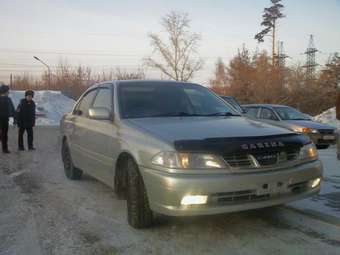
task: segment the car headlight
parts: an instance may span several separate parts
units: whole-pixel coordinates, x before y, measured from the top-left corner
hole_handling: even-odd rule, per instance
[[[310,128],[302,127],[295,127],[297,128],[293,128],[293,131],[298,133],[309,134],[314,134],[318,133],[318,130]]]
[[[152,164],[156,165],[170,168],[187,169],[221,169],[227,167],[223,160],[218,157],[218,156],[210,154],[194,153],[188,153],[166,152],[161,152],[154,156],[152,160]]]
[[[313,160],[317,160],[318,158],[318,153],[316,147],[313,143],[312,143],[305,145],[301,148],[299,156],[299,159],[305,161]]]

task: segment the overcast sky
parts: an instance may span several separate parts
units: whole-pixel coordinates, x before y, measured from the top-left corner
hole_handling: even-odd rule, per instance
[[[252,37],[261,29],[260,25],[263,8],[271,5],[269,0],[142,0],[91,0],[60,0],[56,1],[38,0],[0,0],[0,80],[8,81],[9,73],[16,73],[29,72],[36,75],[40,74],[45,68],[31,57],[36,55],[54,67],[61,59],[72,65],[81,64],[91,66],[98,71],[118,66],[130,70],[136,70],[142,63],[141,59],[151,53],[150,43],[147,34],[151,32],[158,32],[162,30],[159,22],[161,17],[172,10],[186,12],[190,15],[192,31],[200,33],[202,37],[199,53],[205,62],[204,69],[196,76],[195,81],[205,83],[212,77],[214,65],[219,56],[227,62],[243,44],[254,51],[257,47],[270,51],[270,39],[259,45]],[[287,60],[287,64],[303,63],[305,59],[303,53],[307,47],[309,34],[315,34],[315,46],[322,52],[316,56],[319,63],[323,65],[331,52],[340,52],[340,0],[284,0],[286,18],[280,20],[278,39],[284,41],[285,51],[291,58]],[[158,72],[147,72],[150,78],[160,78]]]

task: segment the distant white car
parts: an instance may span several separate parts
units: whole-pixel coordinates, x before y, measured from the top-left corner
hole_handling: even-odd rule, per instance
[[[45,118],[47,116],[47,112],[44,107],[38,106],[37,104],[36,109],[36,117],[39,118]]]

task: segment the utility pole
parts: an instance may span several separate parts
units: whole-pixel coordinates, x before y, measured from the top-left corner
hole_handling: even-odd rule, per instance
[[[316,62],[316,54],[318,51],[318,49],[316,49],[314,43],[314,39],[313,35],[310,35],[309,44],[307,49],[305,53],[304,53],[306,56],[306,64],[302,67],[306,68],[306,80],[309,81],[314,80],[315,78],[315,74],[316,66],[318,66],[318,64]]]
[[[285,59],[288,58],[289,58],[289,56],[285,54],[284,45],[283,46],[283,41],[278,41],[277,52],[277,63],[278,67],[282,67],[281,68],[285,67]]]
[[[43,61],[37,57],[35,56],[33,56],[33,58],[40,62],[47,67],[48,71],[48,88],[50,91],[51,87],[51,71],[49,65],[47,64]]]

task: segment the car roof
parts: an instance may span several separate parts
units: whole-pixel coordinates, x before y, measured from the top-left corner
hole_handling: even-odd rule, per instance
[[[134,83],[132,84],[141,83],[139,84],[146,83],[159,83],[172,85],[179,84],[189,84],[198,85],[202,86],[202,85],[194,83],[186,82],[182,82],[170,80],[150,80],[144,79],[146,80],[141,80],[135,79],[137,80],[114,80],[104,81],[93,85],[88,89],[91,89],[105,85],[109,85],[114,86],[112,85],[117,84],[122,85],[127,84],[125,85],[129,84]]]

